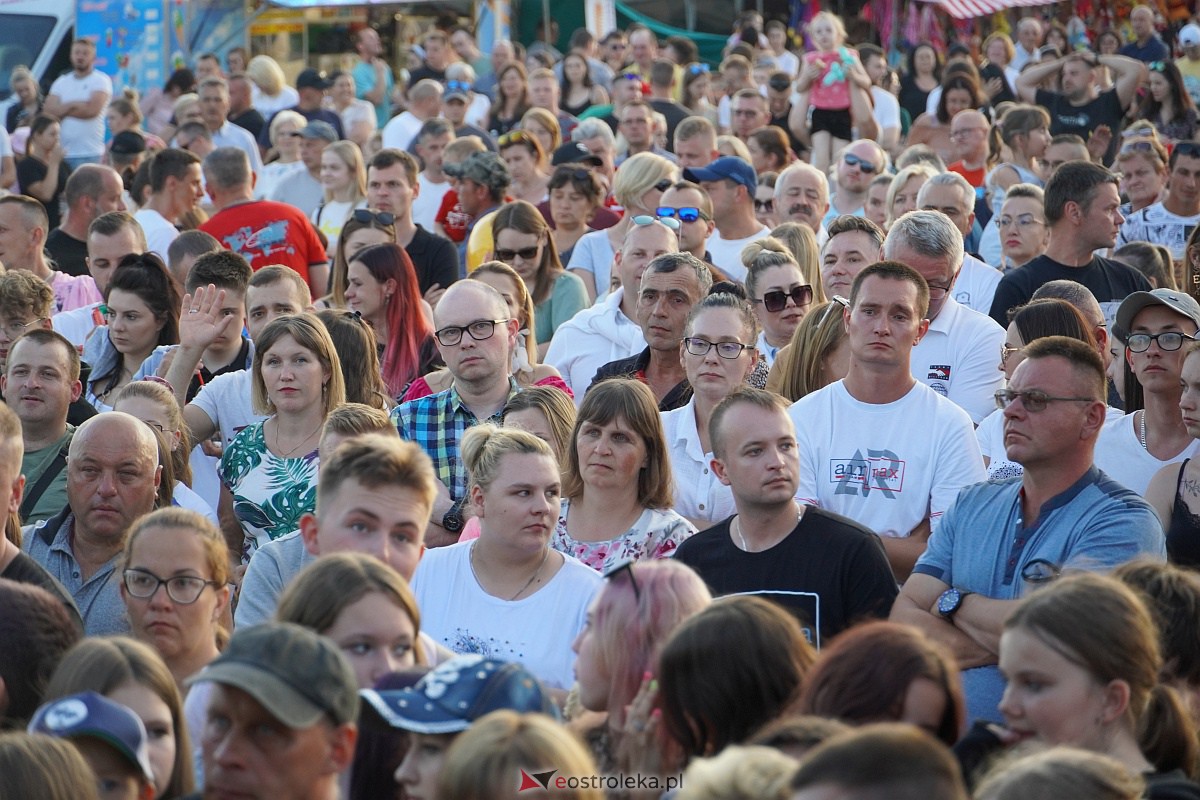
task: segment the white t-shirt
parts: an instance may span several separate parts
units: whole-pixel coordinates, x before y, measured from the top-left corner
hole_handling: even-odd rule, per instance
[[[612,270],[615,254],[610,242],[607,229],[587,232],[578,240],[572,251],[567,269],[591,272],[594,277],[597,299],[608,295],[612,279]]]
[[[884,537],[906,537],[927,517],[936,532],[941,516],[963,487],[984,480],[986,476],[971,420],[965,411],[919,382],[903,398],[888,404],[868,404],[853,398],[841,380],[803,397],[788,409],[796,428],[800,459],[799,500],[849,517]]]
[[[476,580],[469,561],[473,540],[426,551],[417,567],[412,583],[412,589],[422,613],[422,629],[446,647],[458,654],[477,653],[490,658],[519,662],[551,688],[569,688],[574,681],[572,643],[586,622],[587,608],[604,581],[599,574],[571,556],[563,555],[565,563],[548,583],[528,597],[514,601],[506,601],[486,593]]]
[[[252,378],[249,370],[239,370],[217,376],[205,384],[189,404],[195,406],[206,414],[219,430],[223,446],[228,447],[233,438],[244,428],[266,420],[268,416],[256,414],[253,409],[251,399]]]
[[[423,171],[418,176],[419,191],[411,204],[413,222],[430,231],[435,230],[435,217],[445,196],[451,190],[451,184],[448,180],[441,183],[436,183],[428,179]]]
[[[382,143],[384,147],[407,151],[413,140],[422,127],[423,122],[409,111],[405,111],[388,121],[382,132]]]
[[[1179,260],[1184,257],[1188,240],[1192,232],[1200,221],[1200,214],[1185,216],[1175,214],[1166,209],[1162,202],[1158,202],[1132,213],[1121,227],[1116,242],[1118,248],[1128,243],[1140,241],[1164,245],[1170,250],[1173,259]]]
[[[769,54],[775,61],[777,69],[788,73],[791,77],[795,78],[798,74],[800,67],[800,60],[795,54],[786,50],[782,53],[777,54],[773,52]]]
[[[52,316],[52,329],[66,337],[76,348],[81,349],[88,338],[97,328],[106,325],[105,319],[99,310],[100,303],[93,303],[71,310],[57,313]]]
[[[736,513],[736,509],[731,488],[721,483],[709,466],[713,453],[703,453],[695,416],[695,399],[683,407],[661,413],[666,443],[671,465],[674,485],[674,511],[690,520],[706,520],[713,523],[719,522]]]
[[[1098,438],[1094,453],[1094,464],[1116,481],[1138,494],[1144,496],[1151,480],[1158,470],[1169,464],[1179,463],[1186,459],[1195,457],[1200,450],[1200,440],[1193,440],[1178,454],[1165,460],[1161,460],[1152,455],[1141,445],[1138,424],[1141,420],[1141,415],[1134,412],[1105,425]]]
[[[79,77],[72,71],[57,78],[51,86],[50,95],[57,96],[63,103],[88,102],[97,91],[106,95],[100,111],[95,117],[86,119],[70,116],[64,117],[61,122],[61,144],[68,158],[101,156],[104,152],[104,110],[113,91],[110,77],[95,68],[85,76]]]
[[[366,208],[366,199],[357,202],[345,201],[334,201],[324,202],[312,213],[310,218],[314,225],[326,236],[328,244],[327,251],[331,258],[336,251],[337,242],[341,231],[352,212],[358,208]]]
[[[157,211],[149,208],[143,208],[135,213],[134,218],[141,226],[145,234],[148,252],[157,253],[166,264],[169,245],[179,236],[179,230]]]
[[[744,281],[748,272],[741,260],[741,252],[749,244],[770,235],[770,229],[763,225],[757,232],[748,237],[739,239],[727,240],[722,237],[719,231],[715,231],[707,240],[706,247],[712,259],[712,263],[736,281]]]
[[[883,88],[876,86],[871,86],[871,94],[874,104],[873,114],[881,131],[892,128],[901,129],[901,119],[898,98]]]
[[[940,313],[930,324],[928,332],[912,351],[910,368],[914,377],[964,409],[976,425],[995,409],[994,393],[1003,387],[1004,375],[997,367],[1000,349],[1006,338],[1006,331],[991,318],[960,304],[952,297],[947,297]]]

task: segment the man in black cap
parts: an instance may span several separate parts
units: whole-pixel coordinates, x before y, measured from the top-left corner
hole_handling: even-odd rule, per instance
[[[291,135],[301,137],[300,157],[306,169],[292,172],[280,180],[268,199],[293,205],[311,218],[313,213],[324,201],[324,189],[320,181],[320,168],[322,155],[325,148],[340,138],[335,129],[325,122],[318,120],[310,122],[297,133]]]
[[[299,102],[291,110],[301,114],[310,122],[321,121],[331,126],[336,134],[335,140],[346,138],[339,114],[323,107],[323,103],[327,91],[332,85],[321,71],[311,68],[305,68],[297,77],[295,85],[299,96]],[[264,150],[270,148],[269,133],[270,125],[269,123],[261,129],[257,142]]]
[[[142,134],[136,131],[128,130],[114,135],[111,141],[109,150],[106,156],[107,162],[119,175],[123,181],[130,180],[144,161],[148,151],[145,138]]]
[[[201,741],[205,777],[204,798],[235,796],[260,799],[303,798],[310,800],[335,800],[339,795],[338,776],[351,765],[357,734],[358,698],[355,672],[334,644],[309,630],[290,623],[267,623],[236,632],[221,655],[190,681],[212,684]]]

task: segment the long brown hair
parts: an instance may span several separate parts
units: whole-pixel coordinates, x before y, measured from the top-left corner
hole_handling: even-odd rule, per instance
[[[552,293],[555,282],[563,270],[551,230],[545,219],[535,206],[523,200],[519,200],[504,205],[497,211],[492,223],[493,241],[493,251],[497,247],[496,243],[501,232],[506,229],[511,229],[523,234],[537,235],[543,242],[542,255],[533,284],[529,289],[535,305],[546,301]]]

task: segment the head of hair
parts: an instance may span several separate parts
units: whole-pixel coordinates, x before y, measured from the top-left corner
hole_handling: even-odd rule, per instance
[[[573,448],[573,433],[577,412],[574,404],[566,394],[555,387],[535,385],[513,395],[503,409],[502,416],[506,421],[509,414],[532,409],[542,414],[548,423],[554,440],[551,444],[561,471],[565,473],[568,466],[569,450]]]
[[[333,154],[345,165],[350,174],[352,182],[352,201],[356,203],[366,197],[366,188],[367,175],[363,160],[362,151],[355,142],[344,139],[330,144],[325,148],[324,152]],[[333,190],[326,188],[324,194],[324,199],[326,203],[332,202],[335,198]]]
[[[131,683],[140,684],[155,693],[170,710],[176,740],[176,752],[170,781],[164,793],[164,797],[179,797],[193,791],[194,778],[191,748],[179,690],[171,673],[157,652],[148,645],[126,637],[117,636],[103,638],[89,637],[78,643],[62,659],[46,687],[46,701],[85,691],[92,691],[105,695]]]
[[[1083,380],[1093,400],[1102,401],[1106,398],[1107,386],[1104,364],[1096,348],[1095,343],[1066,336],[1055,335],[1040,338],[1028,343],[1025,348],[1026,360],[1053,357],[1059,357],[1069,362],[1076,373]]]
[[[776,160],[779,169],[786,167],[793,157],[788,138],[782,129],[776,126],[769,125],[753,130],[747,139],[753,140],[766,155]]]
[[[372,157],[368,167],[376,169],[387,169],[399,163],[402,167],[410,186],[416,187],[420,170],[420,165],[415,156],[407,152],[391,148],[383,148]],[[460,137],[452,142],[451,146],[457,145],[468,137]]]
[[[725,449],[722,426],[725,418],[738,404],[749,404],[762,409],[786,412],[788,405],[778,394],[748,386],[739,386],[722,399],[715,408],[709,421],[709,434],[714,456],[719,459],[724,457]]]
[[[116,211],[103,214],[95,218],[88,227],[88,237],[97,235],[104,236],[112,236],[127,228],[133,231],[136,244],[144,251],[146,247],[145,235],[141,226],[132,215],[124,211]]]
[[[1060,166],[1051,177],[1044,190],[1044,212],[1048,224],[1052,226],[1063,219],[1067,202],[1075,203],[1086,213],[1090,208],[1099,188],[1106,184],[1119,185],[1119,180],[1116,175],[1101,165],[1085,161],[1070,161]]]
[[[1045,283],[1034,292],[1031,300],[1054,299],[1064,300],[1074,306],[1092,326],[1103,326],[1105,322],[1105,316],[1094,294],[1086,287],[1076,281],[1062,280],[1056,280]],[[1008,194],[1011,196],[1012,188]]]
[[[256,55],[250,59],[246,66],[245,72],[263,93],[271,97],[278,96],[286,84],[286,79],[282,69],[272,57],[265,55]]]
[[[128,292],[138,297],[156,318],[164,323],[157,340],[156,345],[176,344],[179,340],[178,322],[181,300],[175,283],[162,260],[153,252],[125,256],[114,271],[104,294],[106,303],[114,290]]]
[[[356,431],[342,431],[344,435],[356,434],[335,448],[332,454],[322,458],[317,489],[317,518],[347,480],[353,480],[370,490],[385,487],[399,487],[416,493],[423,504],[431,506],[436,494],[436,478],[430,458],[420,446],[383,433],[360,433]],[[327,422],[326,433],[331,432],[330,423]]]
[[[43,236],[49,232],[49,221],[45,206],[39,201],[31,197],[20,195],[9,194],[4,196],[0,196],[0,206],[13,205],[19,209],[22,221],[27,231],[36,228],[41,229]]]
[[[947,103],[950,92],[955,91],[967,91],[971,98],[969,107],[976,109],[982,108],[986,103],[986,99],[977,79],[973,77],[968,73],[960,73],[947,76],[942,83],[942,93],[939,98],[935,115],[940,124],[947,125],[951,122]]]
[[[0,275],[0,316],[8,318],[25,318],[29,316],[44,319],[51,316],[54,302],[54,292],[46,282],[29,272],[21,270],[12,270]]]
[[[603,426],[618,420],[628,426],[641,438],[646,451],[646,464],[637,472],[638,503],[647,508],[669,508],[673,505],[671,467],[661,420],[654,395],[645,384],[635,380],[614,378],[593,385],[586,394],[578,412],[568,450],[567,479],[563,487],[563,496],[569,498],[581,497],[585,490],[576,442],[584,425]]]
[[[744,331],[745,340],[755,344],[759,332],[758,321],[748,300],[738,295],[722,291],[718,291],[704,295],[692,308],[688,315],[685,325],[685,335],[691,335],[694,331],[696,320],[704,312],[713,309],[726,309],[731,311],[740,318]]]
[[[258,413],[272,415],[276,413],[275,405],[269,398],[262,373],[265,356],[270,349],[285,336],[289,336],[300,346],[310,351],[329,376],[323,388],[324,415],[345,401],[346,397],[343,373],[339,357],[327,328],[316,316],[309,312],[293,315],[285,315],[272,320],[263,330],[256,341],[252,370],[252,405]]]
[[[294,623],[323,634],[335,625],[342,612],[366,596],[375,593],[382,593],[412,620],[415,635],[420,633],[420,613],[414,596],[406,580],[389,565],[371,555],[354,552],[341,552],[324,555],[303,569],[287,586],[281,595],[275,615],[277,621]],[[414,639],[417,663],[426,663],[425,654]]]
[[[316,314],[328,331],[340,361],[345,385],[347,402],[366,405],[381,409],[388,409],[390,394],[381,374],[375,332],[362,316],[346,310],[324,309]]]
[[[497,211],[492,222],[493,246],[498,247],[499,235],[503,230],[510,229],[522,234],[538,236],[544,242],[541,249],[542,255],[530,289],[534,304],[543,303],[550,297],[557,279],[564,270],[549,226],[542,215],[533,204],[520,200],[503,204]]]
[[[83,636],[61,600],[39,586],[0,578],[0,598],[6,613],[0,615],[0,634],[6,646],[0,649],[0,677],[3,681],[7,703],[0,718],[4,721],[4,727],[24,725],[43,701],[48,682],[63,656]]]
[[[644,194],[661,181],[668,180],[674,181],[678,176],[678,168],[667,159],[654,153],[644,152],[632,156],[623,162],[614,179],[613,194],[618,203],[627,208],[638,207]]]
[[[721,798],[759,798],[763,800],[787,800],[791,795],[789,788],[791,780],[798,766],[797,760],[775,748],[758,745],[731,745],[719,753],[710,757],[695,759],[689,764],[681,778],[681,785],[687,787],[679,792],[681,800],[717,800]]]
[[[385,346],[382,367],[383,378],[391,396],[398,397],[412,380],[420,376],[422,364],[421,357],[422,348],[434,331],[421,307],[421,296],[415,269],[406,250],[396,243],[384,243],[366,247],[358,251],[349,261],[361,263],[374,280],[382,284],[395,280],[395,289],[388,300],[385,311],[389,335]]]
[[[489,261],[482,264],[467,276],[468,280],[475,279],[484,274],[500,275],[509,280],[513,288],[513,303],[519,310],[518,320],[521,330],[526,332],[524,336],[525,348],[531,364],[537,363],[537,344],[534,336],[529,333],[536,330],[536,314],[531,292],[521,277],[511,266],[499,261]]]
[[[860,728],[829,740],[808,753],[792,781],[792,789],[800,789],[824,786],[841,789],[837,796],[846,800],[969,800],[958,763],[948,748],[927,733],[911,725],[895,723],[878,723]]]
[[[288,109],[277,112],[271,119],[268,128],[270,142],[273,146],[277,146],[280,129],[288,123],[292,124],[294,131],[298,132],[307,124],[307,120],[298,112]]]
[[[793,402],[825,386],[829,383],[825,367],[828,359],[846,338],[842,303],[834,299],[823,305],[814,305],[800,322],[793,334],[787,349],[778,355],[776,367],[781,380],[776,390],[786,399]]]
[[[240,190],[250,185],[252,174],[248,157],[245,152],[235,147],[218,147],[205,157],[202,168],[207,184],[226,191]]]
[[[171,430],[179,433],[180,438],[178,442],[171,439],[166,440],[174,478],[190,487],[192,483],[192,472],[190,461],[192,442],[179,405],[173,391],[167,386],[155,380],[136,380],[124,385],[113,400],[114,409],[123,401],[132,398],[140,398],[154,402],[164,412]],[[165,477],[159,484],[166,482]]]
[[[907,265],[893,261],[881,261],[870,265],[859,273],[854,279],[849,300],[851,310],[855,307],[860,289],[865,280],[873,276],[910,283],[917,289],[917,305],[916,310],[920,319],[925,318],[929,308],[929,290],[928,285],[923,276]]]
[[[551,152],[562,144],[562,132],[561,127],[556,117],[546,109],[538,107],[532,107],[526,111],[522,117],[520,126],[522,130],[528,130],[527,123],[532,122],[539,125],[549,132],[551,139]],[[535,146],[530,147],[538,163],[546,163],[548,153],[543,149],[541,158],[537,158],[536,148],[543,147],[539,140]]]
[[[1165,251],[1166,259],[1164,263],[1164,254],[1158,245],[1143,241],[1133,241],[1120,246],[1113,251],[1112,258],[1132,267],[1142,273],[1154,287],[1174,288],[1173,264],[1169,250]]]
[[[186,150],[171,148],[157,152],[150,160],[150,186],[152,193],[162,192],[166,187],[166,183],[169,178],[180,180],[186,178],[189,167],[200,163],[200,159],[194,154]]]
[[[63,193],[63,198],[68,208],[77,206],[80,200],[86,197],[96,202],[105,188],[104,176],[110,173],[110,168],[94,164],[83,164],[72,171],[67,180]]]
[[[770,237],[782,243],[795,260],[805,281],[813,288],[813,303],[825,302],[826,297],[820,276],[820,251],[815,234],[807,224],[796,222],[783,222],[771,231]],[[747,290],[752,294],[747,280]]]
[[[585,197],[593,207],[599,207],[603,201],[606,193],[604,185],[593,171],[580,168],[576,165],[564,164],[556,168],[552,174],[547,187],[549,191],[569,186]]]
[[[961,736],[965,715],[965,704],[957,666],[952,656],[918,629],[890,622],[876,621],[856,626],[845,632],[821,652],[808,677],[800,702],[799,712],[837,719],[854,725],[891,720],[899,721],[904,709],[906,693],[915,680],[923,679],[935,683],[945,696],[945,705],[935,733],[942,742],[951,747]]]
[[[893,222],[888,231],[884,244],[884,258],[894,259],[899,248],[906,247],[925,257],[942,259],[948,264],[950,273],[957,273],[962,263],[964,254],[964,240],[961,232],[951,219],[939,211],[915,210],[905,214]],[[929,186],[941,176],[936,176],[924,185]],[[961,179],[958,173],[945,173]],[[956,185],[955,181],[942,183]]]
[[[1073,747],[1060,746],[1038,752],[1002,759],[982,779],[975,792],[976,800],[1139,800],[1145,791],[1145,780],[1112,757]]]
[[[1159,677],[1170,682],[1177,682],[1190,687],[1200,687],[1200,638],[1195,637],[1194,613],[1200,613],[1200,577],[1193,571],[1168,563],[1158,563],[1143,559],[1125,563],[1113,571],[1113,576],[1138,592],[1155,622],[1163,663]]]
[[[1002,138],[1005,144],[1012,146],[1018,136],[1026,136],[1033,131],[1041,129],[1049,129],[1051,122],[1049,114],[1044,107],[1035,105],[1017,104],[1008,109],[999,123]]]
[[[511,778],[522,771],[535,772],[552,763],[565,775],[596,775],[596,766],[588,750],[578,739],[549,717],[532,713],[522,714],[509,710],[499,710],[486,715],[457,737],[446,754],[438,782],[437,796],[462,800],[494,800],[499,786],[507,786]],[[581,781],[578,788],[552,792],[552,796],[576,800],[603,800],[604,791]]]
[[[919,50],[923,48],[928,49],[934,56],[935,61],[933,77],[940,82],[942,78],[942,70],[944,61],[942,53],[930,43],[926,41],[915,43],[908,51],[906,59],[906,74],[911,78],[915,78],[917,74],[915,59]]]
[[[1170,122],[1185,120],[1195,108],[1195,104],[1185,84],[1183,74],[1175,62],[1171,57],[1149,63],[1150,73],[1158,73],[1167,83],[1172,108],[1175,116]],[[1164,103],[1155,100],[1152,93],[1147,92],[1141,103],[1141,116],[1150,119],[1159,119]],[[1178,151],[1173,150],[1171,154],[1171,166],[1178,156]]]
[[[19,341],[28,343],[32,345],[51,345],[58,346],[66,356],[68,378],[72,381],[79,380],[81,372],[81,359],[78,351],[74,345],[61,334],[51,329],[41,328],[33,328],[22,335]],[[14,343],[10,348],[9,360],[12,360],[12,352],[18,344]]]
[[[825,741],[850,731],[851,727],[834,719],[807,715],[782,716],[766,725],[748,740],[749,744],[760,745],[777,749],[795,757],[800,757]]]
[[[238,253],[221,248],[218,243],[218,248],[201,250],[192,266],[187,279],[186,288],[190,293],[210,284],[220,289],[231,290],[244,296],[254,272],[246,259]],[[176,241],[193,233],[207,235],[200,231],[189,231],[181,235]],[[202,245],[209,244],[198,237],[192,238]]]
[[[138,519],[131,528],[126,540],[121,561],[122,570],[130,565],[139,538],[151,529],[183,530],[192,533],[202,545],[208,573],[208,579],[222,586],[229,582],[230,572],[228,547],[221,530],[203,515],[185,508],[172,506],[158,509]]]
[[[312,304],[311,291],[306,280],[297,272],[289,267],[281,265],[269,265],[260,268],[254,272],[249,284],[250,288],[259,288],[274,285],[281,282],[291,283],[303,308]]]
[[[710,293],[713,283],[712,274],[706,263],[690,252],[683,252],[665,253],[652,259],[646,267],[643,274],[669,274],[680,270],[691,271],[696,277],[700,298]]]
[[[41,800],[99,800],[95,773],[77,748],[67,740],[43,734],[31,734],[19,731],[0,733],[0,797],[37,797]]]
[[[204,255],[224,252],[236,256],[244,262],[240,255],[226,249],[211,235],[201,230],[188,230],[180,233],[168,246],[167,257],[168,268],[174,273],[178,272],[184,259],[188,257],[196,259]],[[192,278],[194,274],[194,265],[189,269],[185,289],[190,292],[208,282],[192,284]],[[237,283],[225,282],[216,284],[219,288],[237,289]],[[246,281],[242,285],[240,290],[244,292],[249,279],[249,267],[247,263]]]
[[[827,242],[840,234],[853,231],[865,233],[871,237],[875,246],[881,249],[885,239],[885,233],[878,225],[865,217],[853,215],[840,215],[828,224],[827,229],[828,235]]]
[[[345,292],[348,279],[347,275],[349,260],[346,250],[349,237],[360,230],[368,229],[382,232],[390,241],[395,242],[396,236],[395,225],[382,222],[375,211],[367,209],[371,212],[365,220],[353,214],[345,222],[339,234],[335,251],[331,279],[331,298],[333,307],[345,307]]]

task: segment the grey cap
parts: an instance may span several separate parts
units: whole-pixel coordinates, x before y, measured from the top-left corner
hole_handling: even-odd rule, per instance
[[[308,139],[323,139],[331,143],[338,141],[339,138],[335,129],[331,124],[321,120],[315,120],[309,122],[298,132],[301,137]]]
[[[480,152],[472,154],[460,164],[446,164],[443,168],[444,172],[454,178],[471,180],[481,185],[489,187],[493,192],[502,193],[508,188],[511,183],[510,173],[498,154],[491,152]]]
[[[1131,332],[1134,319],[1143,309],[1155,305],[1162,305],[1191,320],[1200,331],[1200,303],[1186,293],[1166,288],[1157,288],[1150,291],[1139,291],[1128,295],[1118,308],[1116,319],[1117,325],[1127,334]]]

